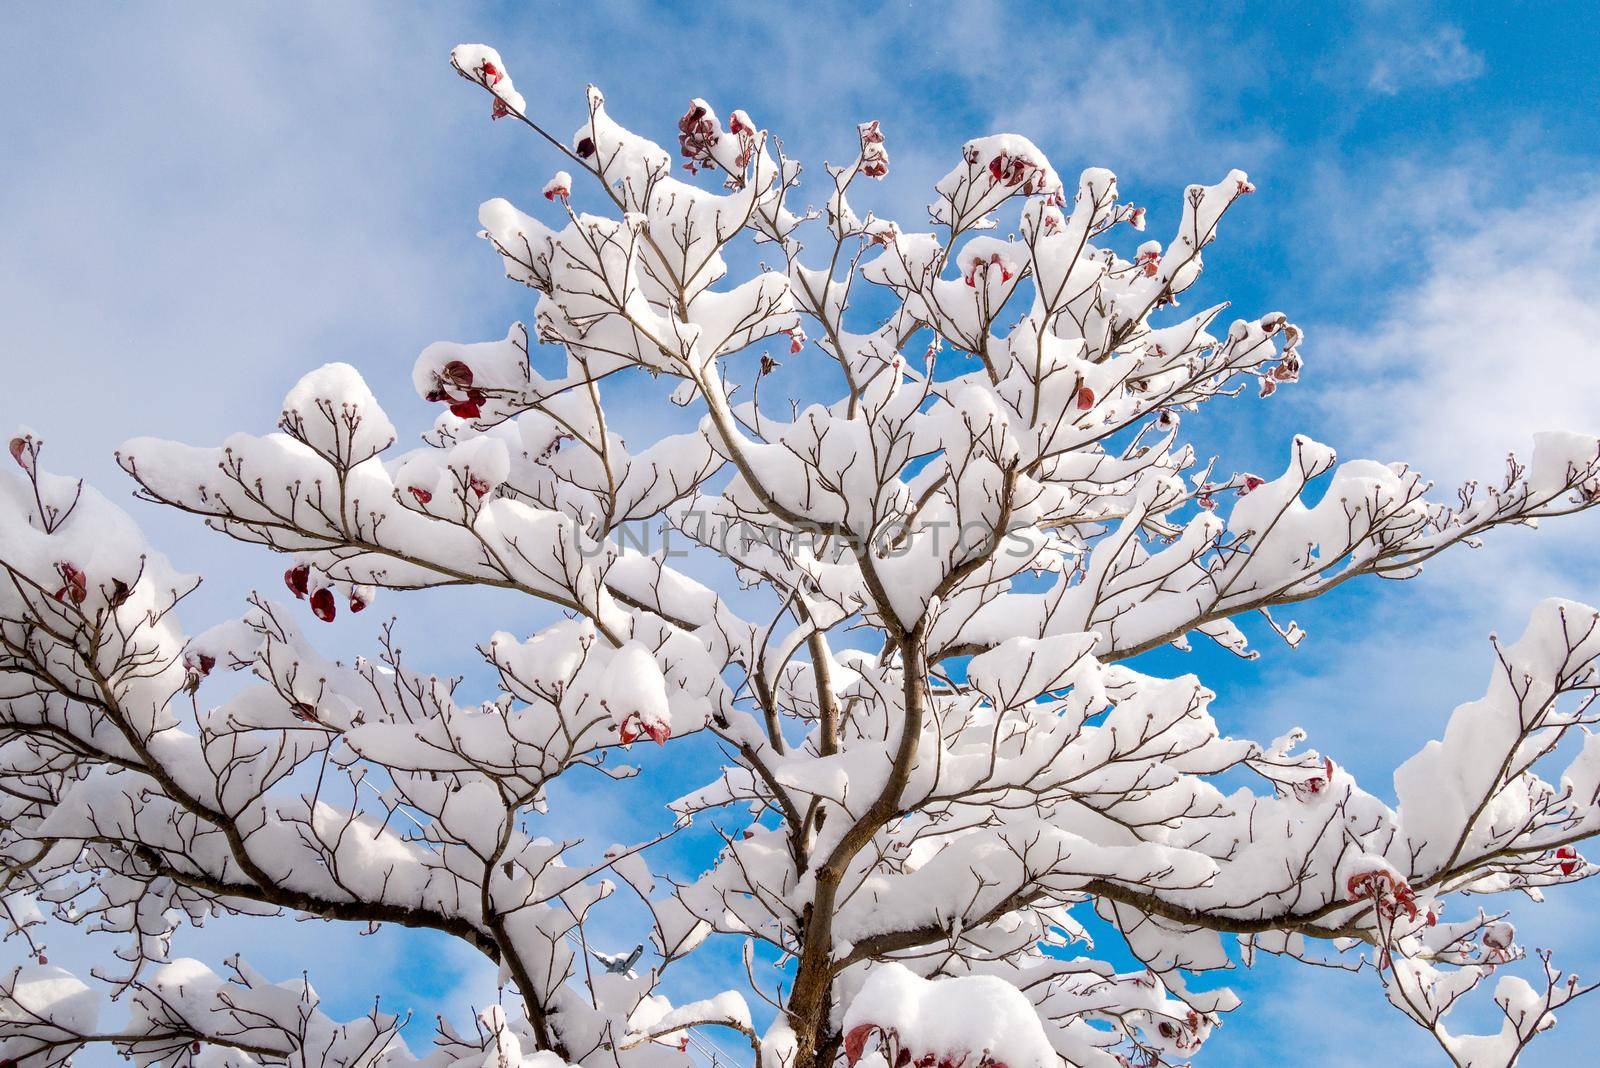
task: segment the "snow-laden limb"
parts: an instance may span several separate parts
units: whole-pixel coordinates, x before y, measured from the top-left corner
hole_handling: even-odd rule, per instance
[[[975,976],[926,980],[897,963],[887,963],[874,970],[852,1002],[843,1022],[847,1061],[855,1066],[869,1044],[883,1043],[887,1063],[944,1060],[953,1063],[973,1063],[976,1068],[1004,1065],[1010,1068],[1052,1068],[1058,1061],[1027,998],[1014,986],[993,977]]]
[[[131,984],[125,1013],[116,1013],[96,991],[60,967],[23,964],[0,980],[0,1054],[12,1062],[55,1066],[67,1063],[83,1046],[109,1045],[141,1067],[190,1063],[205,1066],[272,1064],[340,1066],[344,1068],[400,1067],[417,1064],[397,1034],[404,1020],[377,1010],[348,1022],[335,1022],[321,1011],[319,995],[305,979],[273,985],[239,959],[229,961],[227,979],[193,959],[174,959]]]
[[[319,995],[305,978],[272,984],[239,958],[228,960],[226,977],[192,959],[174,959],[131,985],[125,1011],[117,1014],[95,991],[62,968],[24,964],[0,979],[0,1053],[9,1063],[54,1066],[67,1064],[84,1047],[107,1045],[141,1068],[192,1064],[201,1068],[244,1068],[256,1065],[282,1065],[297,1068],[471,1068],[492,1064],[515,1064],[525,1068],[571,1068],[553,1052],[525,1051],[527,1028],[511,1025],[498,1005],[480,1015],[476,1034],[462,1037],[441,1022],[431,1053],[417,1059],[398,1034],[406,1019],[381,1012],[377,1004],[363,1016],[339,1023],[323,1013]]]
[[[191,588],[100,495],[40,469],[38,437],[18,435],[0,517],[0,916],[40,970],[51,922],[73,922],[121,935],[120,959],[92,976],[26,980],[74,1014],[109,988],[142,1007],[191,963],[169,960],[175,927],[221,912],[425,926],[462,938],[496,966],[510,996],[461,1034],[442,1021],[431,1064],[672,1065],[705,1033],[735,1034],[769,1068],[873,1064],[1102,1066],[1188,1062],[1238,999],[1189,980],[1266,952],[1381,974],[1386,994],[1460,1064],[1508,1064],[1583,984],[1499,977],[1500,1036],[1457,1037],[1444,1017],[1481,978],[1524,959],[1505,914],[1455,911],[1462,894],[1540,893],[1591,874],[1579,846],[1600,831],[1600,747],[1587,735],[1599,642],[1593,608],[1547,601],[1519,643],[1499,646],[1491,686],[1399,771],[1391,807],[1293,729],[1270,743],[1227,736],[1199,679],[1141,673],[1138,654],[1200,635],[1252,658],[1239,617],[1259,612],[1291,648],[1307,636],[1273,611],[1363,577],[1408,578],[1446,548],[1600,502],[1600,441],[1571,432],[1538,435],[1530,459],[1442,499],[1406,464],[1351,459],[1297,436],[1277,473],[1236,472],[1184,442],[1183,418],[1245,392],[1266,400],[1304,373],[1303,333],[1280,311],[1225,320],[1226,303],[1186,307],[1227,214],[1256,189],[1240,170],[1181,191],[1164,241],[1103,168],[1063,177],[1033,140],[1008,132],[962,145],[915,226],[856,210],[851,193],[890,174],[892,130],[858,123],[848,161],[819,169],[817,210],[792,208],[802,169],[745,110],[689,100],[667,148],[620,125],[596,88],[570,137],[547,131],[493,48],[460,45],[451,66],[490,98],[490,116],[538,134],[553,156],[536,210],[494,198],[480,208],[482,234],[533,307],[498,340],[431,344],[413,364],[413,388],[440,413],[410,450],[355,368],[314,369],[287,393],[274,431],[197,447],[142,437],[117,456],[141,495],[285,556],[286,605],[256,594],[242,618],[188,638],[174,611]],[[315,1016],[309,985],[272,987],[239,969],[234,980],[189,981],[194,996],[114,1030],[75,1016],[60,1045],[17,1048],[29,1068],[76,1041],[108,1041],[149,1059],[305,1063],[309,1044],[368,1043],[336,1062],[406,1061],[386,1016],[339,1025]],[[381,590],[489,586],[537,600],[565,617],[530,634],[486,625],[472,636],[496,694],[475,704],[401,654],[390,622],[371,661],[329,662],[297,622],[365,611]],[[727,756],[664,815],[659,835],[580,866],[540,827],[553,778],[627,775],[614,752],[706,730]],[[762,1029],[737,991],[670,1005],[657,981],[716,934],[745,938],[750,987],[777,1011]],[[640,853],[685,825],[713,817],[724,849],[699,879],[658,887]],[[590,914],[623,883],[651,910],[650,957],[589,946]],[[1120,973],[1098,958],[1080,917],[1092,909],[1111,924],[1143,967]],[[698,564],[714,556],[753,596],[755,619],[732,612]],[[210,707],[206,678],[226,670],[255,680]],[[642,542],[653,529],[699,549],[691,566]],[[226,1006],[242,984],[269,1020],[245,1027]],[[747,236],[768,261],[735,277],[733,244]]]
[[[1236,1004],[1227,991],[1188,992],[1182,974],[1230,966],[1221,935],[1236,934],[1248,949],[1307,956],[1314,941],[1336,957],[1372,947],[1371,964],[1391,975],[1401,954],[1465,973],[1515,957],[1509,927],[1486,920],[1441,926],[1449,897],[1539,887],[1581,879],[1591,870],[1572,846],[1594,833],[1600,748],[1587,743],[1553,787],[1536,768],[1567,732],[1588,726],[1600,646],[1600,615],[1568,601],[1542,605],[1523,640],[1501,650],[1488,696],[1456,710],[1443,743],[1431,743],[1396,776],[1403,807],[1392,810],[1321,753],[1294,753],[1294,734],[1267,747],[1225,738],[1208,712],[1211,695],[1192,678],[1162,681],[1093,659],[1094,635],[1011,640],[969,662],[966,682],[931,689],[921,745],[940,756],[912,766],[899,795],[900,810],[866,841],[842,876],[831,927],[837,946],[829,969],[843,984],[869,962],[896,958],[934,975],[986,974],[1007,977],[1034,999],[1060,1054],[1072,1063],[1087,1063],[1100,1033],[1075,1024],[1113,1020],[1130,1043],[1177,1053],[1199,1045],[1215,1014]],[[824,810],[858,828],[894,767],[880,740],[904,714],[899,673],[861,658],[847,663],[859,673],[840,691],[851,712],[836,754],[823,758],[813,734],[806,749],[774,763],[789,808]],[[715,870],[679,895],[686,912],[722,930],[754,934],[791,953],[818,873],[795,865],[780,831],[758,825],[728,846]],[[1079,960],[1075,972],[1037,948],[1053,938],[1081,937],[1066,909],[1087,899],[1122,930],[1129,945],[1177,1000],[1136,1011],[1104,996],[1123,983]],[[679,802],[686,815],[729,802],[766,801],[760,782],[723,777],[722,784]],[[1267,790],[1223,792],[1211,778],[1241,768],[1255,772]],[[819,855],[839,852],[826,824],[809,841]]]
[[[387,626],[376,661],[329,662],[305,640],[285,607],[257,597],[244,617],[188,639],[179,629],[174,608],[195,585],[147,548],[126,516],[97,493],[40,472],[34,451],[25,481],[6,480],[10,503],[72,492],[73,505],[47,523],[25,505],[0,511],[0,679],[4,679],[0,747],[6,916],[41,968],[48,959],[39,937],[41,904],[61,920],[124,936],[117,955],[89,978],[112,989],[152,990],[173,973],[167,950],[176,924],[220,913],[267,915],[284,910],[325,919],[428,927],[459,937],[482,952],[520,995],[522,1041],[538,1050],[611,1046],[654,979],[615,984],[608,999],[578,998],[564,984],[583,969],[569,941],[613,884],[598,877],[623,865],[635,883],[645,880],[637,847],[618,847],[596,865],[570,866],[562,859],[569,844],[536,833],[547,784],[575,768],[627,775],[606,765],[609,752],[645,736],[659,741],[703,727],[706,693],[684,689],[684,667],[661,668],[656,647],[599,643],[591,621],[559,623],[522,643],[497,635],[480,650],[503,682],[499,698],[474,706],[456,701],[457,680],[422,674],[405,664]],[[230,669],[255,676],[218,706],[200,706],[207,678]],[[24,974],[33,992],[57,988]],[[555,1013],[564,1021],[560,1039],[549,1024]],[[309,580],[292,568],[289,587]]]

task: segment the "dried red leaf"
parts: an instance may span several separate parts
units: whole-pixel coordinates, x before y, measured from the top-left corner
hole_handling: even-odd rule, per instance
[[[475,390],[469,390],[467,398],[450,404],[451,413],[462,419],[474,419],[480,417],[482,404],[486,397],[482,392]]]
[[[845,1038],[845,1050],[848,1064],[853,1066],[859,1061],[866,1049],[867,1042],[878,1028],[875,1024],[866,1023],[857,1025],[848,1032]]]
[[[83,572],[70,563],[60,562],[55,566],[64,583],[53,595],[56,600],[63,603],[69,600],[75,604],[82,604],[87,597],[87,580]]]

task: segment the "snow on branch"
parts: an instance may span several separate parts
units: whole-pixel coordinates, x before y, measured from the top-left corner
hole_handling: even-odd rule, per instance
[[[1265,401],[1306,374],[1303,331],[1277,310],[1225,320],[1226,303],[1187,305],[1226,216],[1256,189],[1240,170],[1175,195],[1165,241],[1141,236],[1159,213],[1125,201],[1108,170],[1062,175],[1034,140],[1002,133],[956,147],[924,217],[904,224],[852,206],[864,183],[890,178],[893,132],[872,119],[847,128],[850,156],[807,175],[820,207],[798,205],[803,170],[746,110],[695,99],[662,121],[666,147],[620,125],[596,88],[571,136],[547,129],[493,48],[460,45],[451,66],[489,99],[489,118],[536,134],[549,160],[540,203],[485,202],[481,233],[532,306],[499,340],[431,344],[414,363],[412,387],[438,414],[408,448],[358,371],[342,363],[311,370],[255,428],[209,446],[140,437],[117,453],[139,496],[283,556],[283,588],[257,592],[237,618],[192,635],[178,617],[196,583],[147,545],[131,518],[89,486],[41,467],[41,436],[19,431],[0,504],[0,920],[27,962],[0,976],[0,1065],[53,1068],[87,1045],[108,1044],[142,1064],[684,1066],[716,1033],[749,1047],[765,1068],[906,1064],[1001,1068],[1188,1063],[1239,998],[1192,978],[1267,953],[1376,973],[1384,994],[1460,1065],[1508,1065],[1586,985],[1520,947],[1506,913],[1463,909],[1463,896],[1519,892],[1530,900],[1594,873],[1581,849],[1600,829],[1600,748],[1591,732],[1600,628],[1594,608],[1546,601],[1516,644],[1494,643],[1490,686],[1397,771],[1391,806],[1295,729],[1268,743],[1226,735],[1200,679],[1141,673],[1139,654],[1201,636],[1253,658],[1239,618],[1260,612],[1291,648],[1307,635],[1271,612],[1366,577],[1407,579],[1445,549],[1600,502],[1600,442],[1549,432],[1497,476],[1443,496],[1406,464],[1349,459],[1298,436],[1276,472],[1237,471],[1184,441],[1184,419]],[[390,1014],[330,1020],[306,976],[275,984],[234,959],[227,978],[171,952],[177,930],[221,914],[428,928],[462,940],[496,970],[506,996],[460,1031],[441,1019],[429,1054],[414,1059]],[[699,733],[719,752],[645,840],[582,853],[550,828],[551,784],[564,775],[605,784],[641,773],[622,756]],[[494,587],[547,607],[554,622],[520,633],[479,620],[380,623],[368,656],[329,660],[301,627],[366,611],[383,590]],[[659,989],[665,971],[726,935],[745,940],[748,988],[672,1004]],[[696,879],[657,883],[645,854],[698,820],[722,847]],[[47,938],[67,924],[115,939],[117,952],[81,978],[49,963]],[[1504,1024],[1486,1037],[1451,1031],[1450,1008],[1490,975]],[[463,624],[482,664],[471,683],[432,672]],[[1120,972],[1096,954],[1084,917],[1110,922],[1139,967]],[[608,952],[592,939],[644,913],[634,952]],[[737,272],[746,238],[767,262]],[[769,1003],[770,1026],[753,1018],[745,994]],[[621,889],[643,909],[606,912]]]

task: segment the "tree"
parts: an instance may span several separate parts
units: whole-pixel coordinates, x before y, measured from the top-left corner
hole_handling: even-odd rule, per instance
[[[695,1028],[731,1028],[766,1065],[1106,1066],[1187,1061],[1237,999],[1191,978],[1262,952],[1374,971],[1386,996],[1461,1065],[1508,1065],[1583,987],[1544,958],[1541,984],[1501,973],[1497,1034],[1457,1035],[1445,1022],[1457,1000],[1523,954],[1505,917],[1461,905],[1462,896],[1570,884],[1594,872],[1576,847],[1600,830],[1600,746],[1589,733],[1600,615],[1573,602],[1543,604],[1521,642],[1496,646],[1490,689],[1397,770],[1392,808],[1294,732],[1265,745],[1223,735],[1199,680],[1142,675],[1132,659],[1198,635],[1252,658],[1237,618],[1308,599],[1358,577],[1408,578],[1446,547],[1600,502],[1600,447],[1592,437],[1547,433],[1498,480],[1437,504],[1406,465],[1346,461],[1300,437],[1278,477],[1221,473],[1180,441],[1180,414],[1251,389],[1264,398],[1299,377],[1301,332],[1279,312],[1214,328],[1224,307],[1177,311],[1227,210],[1254,189],[1242,172],[1184,190],[1175,236],[1119,254],[1146,221],[1105,170],[1088,169],[1070,190],[1033,142],[1010,133],[970,141],[935,190],[929,234],[853,210],[847,194],[890,168],[883,130],[862,123],[854,159],[822,171],[825,209],[796,211],[801,169],[749,115],[694,100],[677,125],[681,158],[613,122],[597,89],[570,143],[539,126],[492,48],[460,45],[453,67],[587,178],[602,215],[576,211],[567,171],[544,187],[555,228],[497,199],[480,220],[509,277],[537,292],[534,325],[487,344],[433,344],[414,367],[417,392],[444,407],[419,449],[394,457],[395,429],[354,369],[334,363],[307,374],[285,398],[278,432],[199,448],[139,438],[117,454],[142,496],[289,557],[286,604],[257,595],[241,618],[187,637],[175,610],[196,584],[147,546],[130,517],[82,482],[43,471],[37,434],[16,436],[0,516],[0,888],[8,934],[30,959],[0,976],[0,1054],[5,1068],[53,1067],[87,1044],[110,1043],[142,1064],[413,1064],[391,1015],[332,1021],[306,980],[275,985],[235,958],[226,979],[198,961],[167,959],[176,928],[224,912],[430,928],[460,938],[497,965],[509,996],[465,1032],[441,1022],[428,1064],[671,1065]],[[728,758],[664,816],[661,831],[715,817],[726,841],[712,868],[688,885],[657,885],[640,842],[583,866],[541,832],[548,786],[561,774],[625,776],[615,751],[710,732]],[[558,607],[566,617],[526,639],[499,631],[477,646],[499,689],[479,704],[401,655],[394,622],[382,627],[377,658],[330,662],[302,635],[299,619],[363,611],[379,590],[495,586]],[[774,1024],[758,1030],[739,991],[673,1008],[656,989],[666,971],[715,936],[742,938],[755,994],[757,958],[782,970]],[[762,592],[768,615],[745,619],[669,554],[640,549],[642,529],[666,529]],[[80,979],[49,963],[38,934],[46,915],[124,936],[119,959]],[[649,907],[651,954],[588,954],[585,923],[619,884]],[[601,400],[611,377],[698,414],[694,428],[658,438],[659,414],[621,437]],[[1123,973],[1079,948],[1086,909],[1117,929],[1143,968]],[[809,369],[786,405],[772,400],[774,352]],[[782,264],[727,279],[746,233]],[[255,678],[212,707],[201,699],[227,670]],[[101,1023],[105,994],[125,994],[126,1020]]]

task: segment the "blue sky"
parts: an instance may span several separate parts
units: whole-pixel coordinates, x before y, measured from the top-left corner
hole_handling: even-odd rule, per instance
[[[530,306],[475,235],[477,203],[502,194],[530,209],[556,161],[523,130],[488,122],[486,101],[451,73],[445,57],[457,41],[484,41],[500,49],[532,109],[563,133],[579,124],[586,81],[603,86],[614,115],[663,140],[692,95],[748,111],[812,168],[851,149],[858,120],[881,119],[895,166],[871,205],[915,227],[932,184],[967,137],[1006,130],[1030,135],[1064,174],[1108,165],[1160,233],[1175,220],[1181,187],[1243,167],[1260,189],[1229,218],[1195,299],[1230,299],[1244,316],[1281,308],[1307,330],[1305,379],[1266,404],[1245,400],[1188,421],[1226,469],[1275,471],[1296,431],[1355,455],[1411,460],[1442,484],[1489,475],[1538,428],[1600,431],[1600,113],[1600,29],[1582,4],[1010,5],[971,3],[780,7],[755,4],[462,6],[272,4],[246,7],[35,5],[8,9],[0,130],[7,168],[0,189],[1,422],[28,424],[48,437],[47,461],[123,493],[110,453],[126,437],[149,432],[208,444],[237,429],[265,432],[297,375],[332,358],[358,365],[398,424],[420,430],[431,415],[409,389],[410,361],[430,341],[495,339]],[[1215,652],[1157,653],[1140,665],[1153,672],[1197,671],[1219,694],[1217,717],[1232,733],[1269,738],[1297,723],[1373,789],[1488,678],[1487,632],[1518,633],[1533,602],[1556,593],[1600,603],[1599,518],[1587,516],[1440,561],[1416,582],[1351,587],[1294,613],[1312,637],[1293,654],[1253,630],[1264,657],[1247,665]],[[427,1018],[490,997],[492,981],[459,949],[404,931],[363,939],[335,929],[243,921],[215,925],[185,947],[214,961],[236,946],[269,975],[310,974],[334,1004],[354,1013],[374,992]],[[1432,1045],[1383,1003],[1372,978],[1270,965],[1232,979],[1248,1002],[1207,1047],[1212,1064],[1432,1062]],[[209,575],[187,618],[195,628],[233,611],[250,588],[276,589],[281,563],[140,504],[133,511],[178,564]],[[544,614],[506,597],[431,594],[388,600],[419,650],[431,636],[535,627]],[[1566,965],[1600,973],[1595,889],[1585,884],[1516,911],[1526,941],[1561,942]],[[601,845],[649,826],[639,805],[580,784],[583,831]],[[1531,1063],[1579,1062],[1600,1036],[1600,1016],[1577,1010],[1533,1050]],[[643,784],[645,801],[692,780],[686,752]],[[454,640],[427,652],[438,671],[465,669],[472,651]],[[336,651],[368,641],[364,620],[323,630]],[[687,876],[700,848],[691,841],[662,863]],[[101,950],[64,941],[56,959],[84,962]]]

